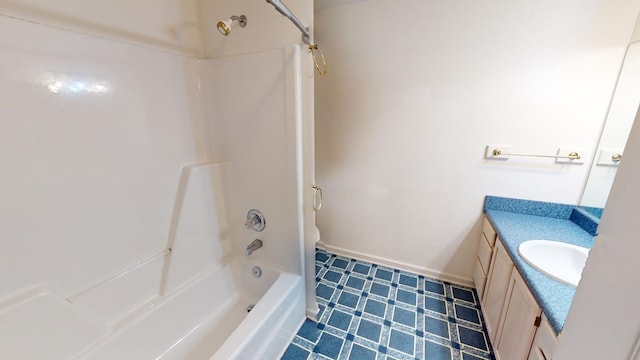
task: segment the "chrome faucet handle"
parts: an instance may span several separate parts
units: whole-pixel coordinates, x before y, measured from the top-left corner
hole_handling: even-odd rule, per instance
[[[245,227],[250,230],[253,230],[259,232],[265,229],[266,223],[264,216],[260,211],[255,209],[251,209],[247,214],[247,219],[245,223]]]
[[[255,215],[250,218],[249,217],[245,223],[245,227],[248,229],[251,229],[260,222],[259,217],[256,215]]]

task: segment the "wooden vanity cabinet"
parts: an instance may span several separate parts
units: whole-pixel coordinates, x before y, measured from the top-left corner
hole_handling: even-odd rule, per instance
[[[490,271],[485,289],[484,297],[482,298],[481,305],[490,339],[495,348],[498,342],[500,320],[505,302],[506,294],[509,287],[511,274],[513,269],[513,264],[502,243],[498,241],[491,260]]]
[[[531,357],[533,353],[532,346],[536,332],[541,323],[541,310],[524,280],[521,276],[501,241],[496,239],[492,254],[488,273],[481,298],[481,306],[490,340],[493,346],[497,360],[504,360],[551,359],[545,355],[541,358]],[[549,342],[548,333],[539,340],[545,344]],[[544,353],[544,349],[539,351]]]
[[[491,260],[496,240],[497,234],[487,219],[485,217],[483,225],[483,231],[480,238],[478,254],[475,265],[473,278],[477,293],[480,299],[483,298],[486,282],[489,273]]]

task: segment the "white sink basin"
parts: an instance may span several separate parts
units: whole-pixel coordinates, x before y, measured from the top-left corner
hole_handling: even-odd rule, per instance
[[[525,261],[537,270],[554,279],[561,282],[574,287],[578,285],[588,254],[589,249],[582,247],[561,242],[546,240],[530,240],[522,243],[518,248],[518,252]]]

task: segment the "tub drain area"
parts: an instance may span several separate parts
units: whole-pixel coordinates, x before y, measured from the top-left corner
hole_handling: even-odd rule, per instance
[[[257,278],[261,277],[262,273],[262,271],[260,267],[256,266],[255,265],[252,269],[252,275]]]

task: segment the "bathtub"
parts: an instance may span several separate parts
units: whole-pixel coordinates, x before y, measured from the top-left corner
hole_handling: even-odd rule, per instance
[[[107,360],[120,359],[145,360],[149,359],[164,360],[205,360],[260,359],[271,360],[279,358],[304,318],[304,285],[300,276],[280,271],[266,264],[250,260],[246,257],[238,257],[224,265],[207,270],[167,296],[160,297],[140,310],[107,336],[75,359]],[[262,272],[261,277],[255,277],[251,271],[256,265]],[[246,309],[251,305],[255,305],[250,312]]]
[[[255,259],[268,250],[261,250],[254,256],[233,256],[229,229],[227,222],[221,177],[225,164],[210,164],[184,166],[167,244],[154,254],[124,269],[118,267],[89,282],[63,287],[55,281],[37,284],[0,299],[0,359],[145,360],[187,360],[276,359],[281,355],[303,321],[305,314],[304,282],[300,276],[286,272]],[[253,276],[252,271],[257,265],[261,270],[261,277]],[[255,304],[250,313],[246,308]]]

